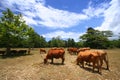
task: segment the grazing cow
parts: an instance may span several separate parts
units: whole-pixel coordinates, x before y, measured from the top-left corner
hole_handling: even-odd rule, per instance
[[[92,67],[93,65],[93,71],[94,73],[95,66],[97,63],[97,68],[99,73],[101,73],[101,68],[100,59],[100,55],[98,53],[91,51],[83,51],[79,52],[79,53],[76,60],[77,61],[77,65],[79,65],[80,62],[82,66],[84,69],[84,62],[92,62],[93,63]]]
[[[78,52],[78,48],[68,48],[67,51],[71,54],[77,54]]]
[[[40,55],[42,53],[46,53],[46,50],[42,48],[40,48]]]
[[[46,64],[48,59],[51,59],[51,63],[53,63],[53,59],[56,58],[56,59],[61,58],[62,60],[62,64],[64,64],[64,60],[65,60],[64,56],[65,52],[64,49],[60,48],[54,48],[56,49],[51,49],[49,50],[47,55],[45,59],[44,60],[45,65]]]

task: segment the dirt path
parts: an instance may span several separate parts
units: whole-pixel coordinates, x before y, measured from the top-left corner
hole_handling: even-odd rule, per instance
[[[65,60],[65,64],[63,65],[61,65],[61,59],[54,59],[54,64],[50,64],[44,65],[43,62],[43,58],[47,55],[45,54],[39,55],[41,54],[39,54],[39,50],[36,49],[32,51],[32,55],[22,56],[14,58],[12,58],[0,59],[0,80],[120,80],[120,62],[119,63],[120,58],[120,54],[118,53],[120,50],[116,52],[116,51],[108,50],[110,62],[110,67],[111,71],[108,71],[104,69],[102,69],[102,75],[100,75],[97,73],[92,73],[91,67],[86,67],[85,69],[81,68],[77,65],[75,64],[75,60],[77,56],[75,55],[69,55],[66,50]],[[102,66],[105,67],[105,65]]]

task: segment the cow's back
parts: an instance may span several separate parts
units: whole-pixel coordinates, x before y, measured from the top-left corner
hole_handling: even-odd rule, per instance
[[[50,49],[48,52],[48,56],[51,58],[59,58],[64,56],[65,51],[61,49]]]

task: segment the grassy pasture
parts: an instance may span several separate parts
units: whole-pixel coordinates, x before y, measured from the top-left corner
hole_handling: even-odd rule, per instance
[[[104,66],[103,64],[102,75],[98,74],[97,72],[93,73],[92,71],[92,67],[85,66],[86,68],[84,69],[75,64],[76,57],[77,57],[76,55],[72,55],[68,54],[67,50],[65,48],[66,53],[65,54],[65,64],[63,65],[59,64],[61,63],[61,59],[54,59],[54,64],[50,64],[50,60],[48,64],[43,64],[43,59],[45,58],[46,54],[40,54],[39,49],[40,48],[35,48],[31,50],[31,55],[27,55],[21,56],[2,58],[0,55],[0,80],[120,80],[120,49],[112,49],[106,50],[108,54],[110,67],[110,71],[103,69],[106,67],[104,63]],[[24,49],[22,48],[13,48],[16,49]],[[47,52],[49,48],[46,48],[46,50]]]

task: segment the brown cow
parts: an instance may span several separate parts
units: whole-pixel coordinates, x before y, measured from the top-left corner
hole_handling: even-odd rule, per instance
[[[71,54],[77,54],[78,52],[78,48],[68,48],[67,51]]]
[[[96,53],[100,55],[101,67],[103,64],[103,60],[106,64],[107,68],[105,69],[109,70],[109,64],[107,52],[103,50],[89,50]],[[85,49],[85,51],[86,51],[86,50]]]
[[[100,56],[98,53],[91,51],[83,51],[79,52],[79,53],[76,60],[77,61],[77,65],[79,65],[80,62],[82,66],[84,69],[84,62],[92,62],[93,64],[93,71],[94,73],[95,66],[97,63],[97,68],[99,73],[101,73],[101,69]]]
[[[42,53],[46,53],[46,50],[42,48],[40,48],[40,55]]]
[[[103,50],[94,50],[100,55],[101,63],[101,67],[103,64],[103,60],[106,64],[107,68],[105,69],[109,70],[109,65],[107,52]]]
[[[62,64],[64,64],[64,60],[65,60],[64,56],[65,52],[64,49],[59,48],[57,49],[56,47],[55,49],[51,49],[49,50],[47,55],[45,59],[44,58],[44,63],[47,63],[47,60],[50,59],[51,59],[51,63],[53,63],[53,59],[56,58],[56,59],[61,58],[62,60]]]

